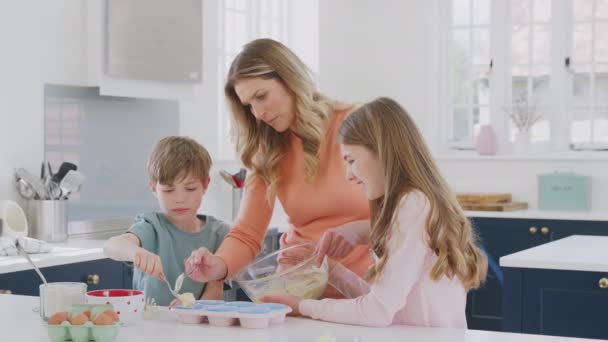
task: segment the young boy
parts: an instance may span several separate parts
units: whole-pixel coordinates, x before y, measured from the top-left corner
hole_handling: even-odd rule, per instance
[[[152,152],[148,162],[148,171],[151,190],[158,200],[162,212],[143,213],[137,216],[134,223],[126,233],[109,239],[104,246],[104,253],[114,260],[133,262],[135,269],[133,280],[133,288],[145,291],[147,296],[154,297],[158,305],[169,305],[174,298],[171,294],[167,285],[162,279],[166,278],[173,286],[178,275],[184,272],[184,262],[194,250],[204,246],[214,253],[230,229],[227,224],[208,215],[197,215],[202,199],[208,188],[211,159],[205,148],[190,138],[171,136],[159,141]],[[192,292],[196,298],[209,299],[221,299],[223,295],[223,281],[215,281],[204,284],[185,277],[180,293]]]

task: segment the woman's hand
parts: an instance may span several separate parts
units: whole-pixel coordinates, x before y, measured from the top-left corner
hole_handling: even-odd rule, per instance
[[[292,316],[300,316],[301,314],[299,310],[299,305],[302,300],[301,298],[291,295],[279,295],[275,296],[265,296],[261,298],[261,302],[272,303],[278,303],[286,305],[291,307],[292,311],[287,315]]]
[[[224,285],[223,281],[211,281],[206,284],[205,289],[200,299],[205,300],[223,300],[224,298],[224,292],[223,294]]]
[[[185,261],[185,269],[190,278],[199,282],[207,282],[226,278],[227,273],[227,265],[220,257],[216,256],[203,247],[191,252],[191,256]]]
[[[165,279],[165,277],[161,260],[159,256],[146,250],[142,248],[139,248],[134,251],[133,260],[134,266],[141,270],[144,273],[161,279]]]

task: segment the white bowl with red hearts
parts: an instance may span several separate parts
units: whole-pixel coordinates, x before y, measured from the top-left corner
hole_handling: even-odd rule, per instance
[[[145,305],[145,296],[143,291],[136,290],[116,289],[105,289],[101,290],[87,291],[85,298],[85,302],[88,304],[110,304],[114,306],[114,311],[118,314],[120,321],[124,324],[129,324],[137,321],[143,318],[143,314]]]

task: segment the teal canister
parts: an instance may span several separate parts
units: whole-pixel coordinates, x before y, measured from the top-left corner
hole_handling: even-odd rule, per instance
[[[554,172],[552,173],[537,175],[538,185],[538,206],[540,210],[586,211],[591,210],[591,177],[570,172]]]

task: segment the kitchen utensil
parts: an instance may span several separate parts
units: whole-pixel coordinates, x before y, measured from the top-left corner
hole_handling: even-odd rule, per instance
[[[33,262],[27,253],[20,244],[18,239],[16,245],[18,251],[28,262],[34,269],[45,285],[46,283],[47,285],[47,281],[46,279],[39,269]]]
[[[73,192],[77,191],[83,183],[85,179],[84,175],[78,171],[70,170],[66,174],[61,181],[59,185],[61,189],[63,198],[67,199],[69,195]]]
[[[59,184],[62,180],[70,170],[76,171],[77,170],[77,166],[75,164],[67,162],[63,162],[60,166],[59,170],[54,174],[51,180]]]
[[[15,176],[15,182],[18,191],[23,198],[27,199],[31,199],[35,197],[36,193],[32,186],[24,180],[16,175]]]
[[[219,172],[222,178],[230,185],[235,188],[237,188],[238,187],[232,176],[228,171],[224,170],[220,170],[220,172]]]
[[[52,170],[52,168],[50,162],[47,161],[48,175],[51,179],[52,178],[54,174]]]
[[[22,179],[26,182],[32,187],[36,194],[39,199],[48,199],[48,194],[41,179],[37,178],[26,170],[22,168],[15,169],[16,176],[21,179]]]
[[[27,236],[29,228],[27,218],[22,208],[15,202],[7,200],[8,201],[4,201],[3,208],[3,218],[4,218],[2,234],[6,236],[17,238],[18,237]]]
[[[49,196],[51,200],[57,200],[61,199],[63,193],[61,188],[60,185],[53,181],[49,178],[48,180],[48,184],[46,185]]]
[[[44,160],[41,164],[40,177],[40,179],[44,181],[46,177],[46,166],[44,162]]]
[[[162,279],[167,285],[171,294],[177,299],[179,299],[179,293],[174,290],[171,285],[166,278],[162,278]]]
[[[194,265],[196,266],[194,267],[188,272],[187,273],[183,272],[176,278],[175,286],[173,291],[179,294],[179,290],[180,291],[183,284],[183,282],[186,276],[188,276],[188,277],[197,269],[198,265]]]

